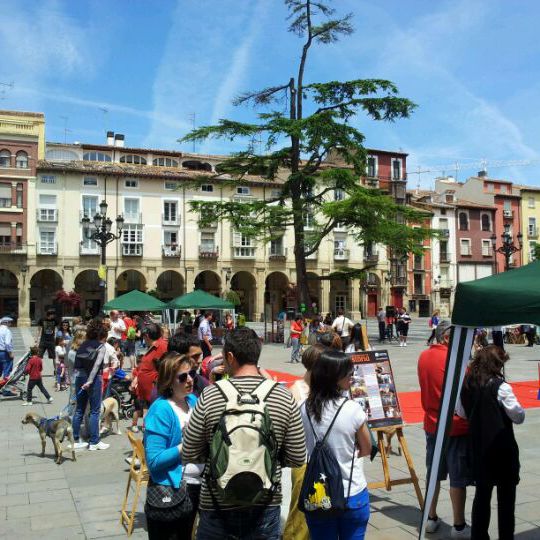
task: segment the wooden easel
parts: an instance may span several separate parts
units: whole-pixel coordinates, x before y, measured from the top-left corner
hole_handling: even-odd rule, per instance
[[[383,472],[384,476],[384,481],[369,482],[368,489],[383,488],[391,492],[392,486],[413,483],[417,497],[421,508],[423,508],[424,502],[423,496],[413,462],[412,457],[409,452],[403,431],[403,426],[396,426],[396,435],[401,449],[404,456],[410,473],[410,477],[403,478],[392,480],[390,476],[388,457],[386,453],[385,440],[385,428],[373,428],[372,431],[376,433],[377,443],[382,461]]]

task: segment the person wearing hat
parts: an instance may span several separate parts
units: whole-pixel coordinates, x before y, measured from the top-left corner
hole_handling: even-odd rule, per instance
[[[453,513],[453,526],[451,530],[451,538],[470,538],[470,530],[465,521],[466,486],[472,484],[472,472],[469,466],[469,426],[467,421],[454,414],[448,445],[447,452],[441,456],[441,465],[435,494],[429,511],[426,532],[433,533],[439,528],[441,520],[437,515],[437,504],[440,485],[440,481],[450,478],[450,496]],[[435,331],[435,343],[421,353],[418,362],[417,368],[421,394],[421,402],[424,413],[424,430],[426,434],[426,467],[430,469],[434,451],[438,416],[442,395],[451,326],[450,321],[440,321]]]
[[[9,327],[12,320],[10,317],[2,317],[0,320],[0,377],[4,379],[8,377],[12,369],[13,363],[13,342],[12,333]]]

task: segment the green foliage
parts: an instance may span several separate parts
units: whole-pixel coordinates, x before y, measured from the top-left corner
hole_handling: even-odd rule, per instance
[[[534,250],[534,259],[536,260],[540,260],[540,244],[536,244]]]
[[[237,306],[241,304],[241,300],[237,292],[233,290],[230,290],[225,293],[225,300]]]

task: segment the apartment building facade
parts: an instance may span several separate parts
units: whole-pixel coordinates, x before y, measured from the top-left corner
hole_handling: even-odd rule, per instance
[[[520,186],[521,198],[521,217],[522,223],[521,228],[523,236],[523,243],[522,254],[523,264],[527,264],[535,260],[535,250],[539,242],[540,214],[540,188],[524,186]]]
[[[232,187],[211,179],[224,157],[125,147],[123,135],[109,133],[106,145],[48,143],[44,159],[40,160],[28,197],[28,247],[26,256],[28,301],[18,303],[20,324],[38,319],[54,303],[57,290],[74,291],[81,295],[81,313],[97,312],[100,307],[102,291],[98,275],[100,248],[83,236],[81,219],[86,216],[92,220],[102,201],[106,201],[108,215],[114,223],[116,215],[123,215],[124,224],[120,239],[107,246],[106,293],[108,299],[133,289],[155,291],[164,301],[199,288],[218,295],[234,289],[242,302],[239,308],[251,320],[273,320],[280,311],[297,306],[293,230],[285,230],[283,236],[268,242],[256,241],[233,230],[226,219],[202,230],[189,203],[194,200],[245,200],[274,197],[280,185],[250,176],[243,185]],[[337,227],[321,244],[317,252],[307,258],[308,282],[312,302],[322,314],[344,308],[354,318],[375,313],[378,306],[390,303],[393,299],[388,278],[391,272],[385,247],[357,245],[347,229]],[[389,178],[380,178],[384,188],[396,198],[405,193],[406,175],[404,154],[392,165],[390,153],[380,151],[382,156],[369,177],[373,183],[388,158],[388,167],[393,167]],[[368,268],[365,279],[333,280],[332,273],[345,266],[352,268]],[[395,288],[405,290],[406,280]]]

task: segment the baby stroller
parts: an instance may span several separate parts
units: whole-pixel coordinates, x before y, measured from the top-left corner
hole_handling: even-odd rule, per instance
[[[109,391],[111,397],[113,397],[117,400],[119,407],[119,413],[122,418],[132,418],[135,410],[135,397],[130,391],[131,380],[129,380],[124,377],[120,377],[115,374],[112,380]]]
[[[13,368],[10,374],[6,379],[0,380],[0,392],[2,396],[11,397],[15,397],[18,395],[21,399],[26,400],[27,386],[25,381],[26,377],[25,370],[31,356],[29,352],[28,352],[14,364]]]

